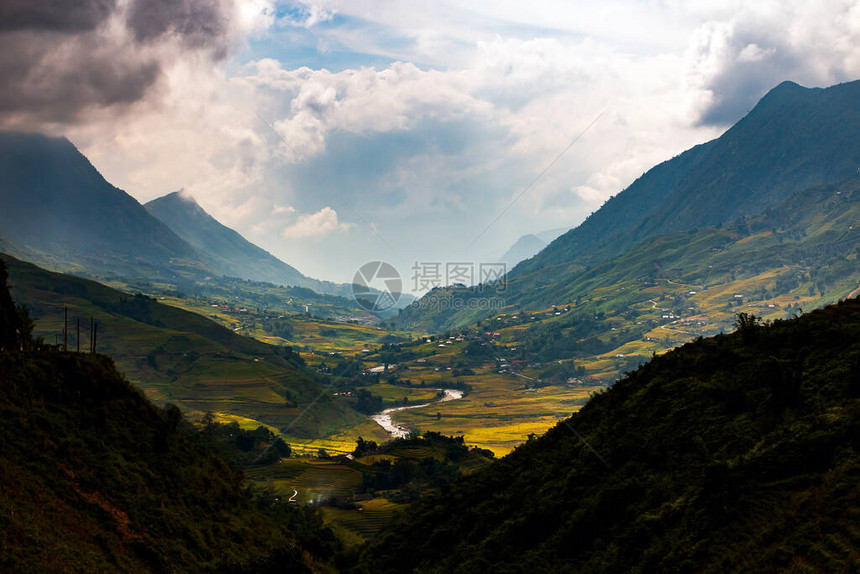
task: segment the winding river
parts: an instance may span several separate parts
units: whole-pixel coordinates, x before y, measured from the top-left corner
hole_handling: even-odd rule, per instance
[[[463,397],[463,391],[452,389],[441,389],[445,395],[438,400],[428,403],[389,408],[371,416],[372,419],[389,433],[393,438],[404,438],[411,430],[393,421],[392,415],[397,412],[405,410],[424,407],[443,402],[460,399]]]

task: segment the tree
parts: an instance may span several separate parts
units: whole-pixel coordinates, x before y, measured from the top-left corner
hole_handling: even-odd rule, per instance
[[[26,309],[15,306],[10,294],[8,284],[8,272],[4,262],[0,260],[0,350],[13,351],[22,350],[22,336],[25,330],[22,321],[22,315],[29,319]],[[29,326],[32,330],[32,321]]]
[[[767,325],[760,317],[758,317],[751,313],[741,312],[736,317],[736,319],[733,325],[738,333],[740,333],[745,339],[754,338],[760,329]]]
[[[353,453],[355,457],[360,457],[364,455],[369,452],[374,451],[378,448],[378,444],[374,441],[370,440],[370,441],[364,439],[360,435],[357,440],[357,444],[355,449]]]

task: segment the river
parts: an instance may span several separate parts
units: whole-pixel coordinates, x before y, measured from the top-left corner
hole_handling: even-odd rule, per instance
[[[453,400],[461,399],[464,395],[463,391],[452,389],[442,389],[445,395],[438,400],[428,403],[402,406],[389,408],[371,416],[373,420],[387,431],[393,438],[404,438],[411,430],[397,423],[392,419],[392,414],[404,410],[424,407]]]

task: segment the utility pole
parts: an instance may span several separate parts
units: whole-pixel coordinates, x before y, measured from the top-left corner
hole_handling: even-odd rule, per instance
[[[77,353],[80,354],[80,317],[76,318],[76,343]]]
[[[96,351],[97,345],[97,338],[98,324],[97,321],[94,325],[93,338],[93,353],[97,352]]]
[[[94,353],[94,319],[91,315],[90,336],[90,354]]]
[[[68,308],[64,305],[64,316],[63,339],[63,352],[67,351],[68,326]]]

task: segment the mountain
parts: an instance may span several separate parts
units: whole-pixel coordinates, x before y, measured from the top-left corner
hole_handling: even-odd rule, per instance
[[[519,262],[532,257],[551,242],[571,228],[556,228],[522,236],[518,239],[498,261],[505,263],[508,270],[512,270]]]
[[[12,292],[18,304],[27,306],[35,323],[34,333],[52,344],[61,342],[66,309],[69,317],[68,349],[78,349],[77,322],[80,318],[80,348],[88,349],[91,317],[97,322],[98,350],[114,358],[126,376],[151,399],[162,405],[170,402],[190,412],[241,416],[283,431],[287,435],[307,437],[333,431],[361,420],[362,416],[341,401],[335,400],[322,388],[328,381],[306,367],[299,355],[287,347],[276,347],[235,333],[203,316],[166,305],[142,294],[130,295],[89,280],[48,271],[0,253],[0,261],[6,261]]]
[[[351,286],[322,281],[306,277],[297,270],[259,247],[251,243],[235,231],[221,224],[210,215],[189,195],[179,192],[174,192],[144,204],[147,211],[166,225],[180,237],[205,256],[209,268],[222,275],[289,286],[299,286],[312,289],[318,292],[343,296],[351,296]]]
[[[0,132],[0,206],[0,240],[9,253],[50,266],[69,270],[92,269],[102,273],[145,274],[153,277],[189,276],[201,271],[202,264],[195,249],[150,214],[132,197],[107,182],[84,156],[66,139],[28,133]]]
[[[768,210],[793,209],[794,203],[786,201],[792,194],[824,184],[835,184],[857,176],[860,153],[860,80],[823,89],[807,89],[787,81],[767,94],[748,115],[717,139],[693,148],[651,169],[575,228],[555,240],[535,256],[520,263],[507,274],[503,292],[484,287],[482,293],[462,291],[450,295],[461,298],[487,297],[490,292],[508,307],[534,310],[572,302],[571,296],[578,289],[574,279],[584,272],[595,278],[597,265],[606,270],[607,264],[637,248],[646,249],[648,242],[677,233],[695,233],[699,229],[719,226],[739,229]],[[455,328],[489,316],[490,312],[475,312],[476,307],[454,301],[439,314],[440,305],[416,305],[421,311],[405,310],[400,317],[405,326]],[[672,263],[671,258],[661,257],[659,262],[649,261],[656,271]],[[748,253],[747,262],[766,254]],[[428,297],[438,297],[445,293],[433,292]],[[675,254],[683,253],[683,244]]]
[[[352,299],[352,287],[308,278],[213,219],[192,200],[185,201],[178,193],[150,202],[146,208],[125,192],[108,183],[88,160],[69,140],[32,133],[0,132],[0,251],[57,270],[81,274],[102,280],[135,279],[157,284],[173,284],[185,289],[195,289],[209,276],[215,282],[223,276],[308,288],[320,293],[333,294]],[[354,301],[339,301],[352,307],[356,307]]]
[[[489,307],[503,325],[508,323],[523,310],[541,320],[529,326],[520,326],[510,344],[526,355],[521,359],[541,362],[548,358],[562,359],[604,353],[647,356],[699,335],[713,334],[730,326],[739,304],[772,318],[781,318],[799,308],[810,309],[837,301],[856,289],[860,280],[857,262],[860,246],[860,177],[797,192],[760,215],[726,224],[655,236],[638,242],[635,246],[607,260],[557,266],[553,275],[536,273],[514,278],[508,290],[451,288],[433,290],[435,308],[406,309],[398,318],[401,323],[429,332],[445,331],[486,319]],[[548,318],[540,311],[560,306],[570,312]]]
[[[794,319],[767,324],[748,314],[737,316],[738,332],[695,341],[652,360],[604,392],[593,396],[583,409],[538,438],[530,440],[499,461],[459,481],[434,498],[418,502],[363,551],[359,572],[768,572],[772,571],[819,572],[851,571],[857,568],[860,537],[856,512],[860,498],[860,300],[854,299]]]
[[[533,234],[528,234],[519,238],[499,260],[500,262],[505,263],[507,269],[513,269],[519,262],[532,257],[549,244]]]
[[[513,276],[536,272],[584,257],[603,259],[623,251],[642,239],[660,234],[729,222],[757,214],[775,205],[796,191],[857,176],[860,156],[860,80],[825,88],[808,89],[791,82],[784,82],[765,95],[749,114],[716,139],[693,148],[651,169],[582,223],[555,241],[538,256],[513,271]]]

